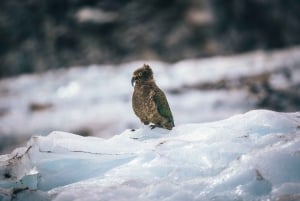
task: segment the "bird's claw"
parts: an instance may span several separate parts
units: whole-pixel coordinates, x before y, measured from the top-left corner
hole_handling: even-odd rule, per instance
[[[151,130],[157,127],[156,125],[150,125]]]

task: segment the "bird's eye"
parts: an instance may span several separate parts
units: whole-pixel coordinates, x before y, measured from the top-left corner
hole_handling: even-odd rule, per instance
[[[141,71],[139,74],[140,78],[143,74]]]

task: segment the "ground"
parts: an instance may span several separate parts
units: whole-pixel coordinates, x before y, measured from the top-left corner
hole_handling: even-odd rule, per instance
[[[10,154],[0,156],[0,199],[9,201],[13,196],[15,200],[32,200],[36,199],[51,200],[184,200],[270,200],[300,199],[300,176],[299,172],[300,164],[300,113],[282,113],[266,110],[254,110],[244,114],[236,115],[224,120],[209,123],[193,124],[182,124],[177,126],[171,131],[158,128],[152,130],[146,126],[134,131],[129,129],[108,139],[93,137],[84,137],[68,133],[55,131],[46,136],[38,136],[32,137],[25,147],[17,149]]]

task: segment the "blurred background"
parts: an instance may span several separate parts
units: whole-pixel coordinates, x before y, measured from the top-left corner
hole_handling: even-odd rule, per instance
[[[183,59],[237,53],[259,49],[265,49],[282,48],[300,43],[300,2],[293,0],[231,0],[227,1],[217,0],[171,0],[167,1],[155,0],[150,1],[142,0],[130,0],[126,1],[118,0],[26,0],[22,1],[8,0],[0,2],[0,45],[1,77],[16,75],[22,73],[40,72],[49,69],[74,66],[74,65],[105,64],[116,64],[133,60],[152,59],[173,62]]]
[[[291,112],[300,110],[300,26],[300,1],[288,0],[174,0],[167,1],[157,0],[150,1],[140,0],[24,0],[0,1],[0,153],[5,153],[22,144],[33,135],[45,135],[54,130],[62,130],[83,135],[94,135],[106,138],[119,133],[125,129],[142,127],[131,109],[131,92],[130,79],[133,70],[148,62],[153,68],[158,83],[167,94],[177,124],[204,122],[218,120],[253,109],[271,109],[276,111]]]

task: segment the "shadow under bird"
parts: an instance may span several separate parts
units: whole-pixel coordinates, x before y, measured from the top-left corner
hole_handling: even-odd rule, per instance
[[[142,67],[134,71],[133,76],[131,82],[134,87],[134,90],[132,98],[132,106],[135,113],[145,125],[152,123],[151,128],[159,127],[164,128],[170,130],[175,126],[172,113],[169,106],[167,99],[164,93],[156,84],[153,77],[153,72],[149,65],[144,64]]]

